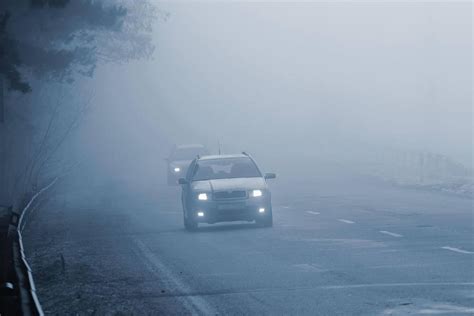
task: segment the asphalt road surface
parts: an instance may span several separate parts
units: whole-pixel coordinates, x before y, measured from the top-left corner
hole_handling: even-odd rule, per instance
[[[184,231],[178,188],[162,186],[145,189],[138,189],[117,184],[71,190],[67,185],[60,186],[55,197],[48,201],[35,213],[27,230],[27,250],[31,259],[41,302],[47,314],[125,314],[282,315],[297,314],[320,315],[391,315],[424,314],[461,315],[474,314],[474,245],[472,200],[438,193],[408,190],[359,179],[337,179],[325,177],[315,180],[277,179],[273,185],[274,228],[259,228],[251,223],[228,223],[201,226],[197,233]]]

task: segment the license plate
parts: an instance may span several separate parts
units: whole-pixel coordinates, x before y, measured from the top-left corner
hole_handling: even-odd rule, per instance
[[[218,210],[237,210],[242,209],[246,206],[244,204],[240,203],[238,204],[224,204],[218,205]]]

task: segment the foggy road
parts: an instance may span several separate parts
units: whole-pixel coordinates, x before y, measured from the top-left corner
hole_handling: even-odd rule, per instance
[[[178,188],[162,186],[148,192],[125,192],[118,186],[101,197],[86,191],[88,196],[64,194],[49,202],[51,206],[38,220],[43,231],[49,231],[46,238],[28,240],[42,302],[47,313],[75,312],[92,313],[111,313],[120,312],[142,314],[170,313],[175,314],[356,314],[405,314],[409,312],[458,314],[472,314],[474,310],[474,256],[472,200],[429,192],[404,190],[369,182],[356,185],[350,181],[331,181],[324,179],[302,187],[282,180],[274,185],[274,228],[258,228],[252,223],[202,225],[197,233],[186,232],[183,227]],[[48,267],[37,266],[45,261],[41,256],[53,252],[62,253],[66,261],[64,271],[53,260]],[[98,209],[86,207],[96,200],[102,207]],[[33,227],[27,235],[39,234]]]
[[[0,220],[0,267],[0,316],[13,312],[42,314],[34,293],[47,315],[401,315],[413,314],[474,315],[474,182],[472,1],[304,1],[2,0],[0,6]],[[11,233],[19,214],[27,223],[22,234]],[[249,222],[200,224],[237,218],[256,219],[260,225]],[[179,183],[183,184],[187,232],[184,226]]]

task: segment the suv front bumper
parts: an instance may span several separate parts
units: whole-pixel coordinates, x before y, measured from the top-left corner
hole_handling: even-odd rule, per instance
[[[268,194],[267,196],[255,198],[250,197],[245,199],[214,200],[204,201],[196,201],[194,204],[190,215],[198,222],[203,223],[212,223],[230,221],[251,221],[263,218],[271,213],[271,198]]]

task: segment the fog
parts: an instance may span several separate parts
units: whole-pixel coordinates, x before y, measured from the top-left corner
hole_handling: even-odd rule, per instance
[[[17,201],[18,207],[0,201],[0,261],[1,271],[0,314],[42,315],[40,301],[47,315],[404,315],[427,314],[474,315],[474,197],[472,76],[473,70],[472,1],[282,1],[26,0],[9,2],[20,36],[9,38],[9,11],[0,11],[0,82],[8,83],[5,112],[0,111],[0,185],[7,184],[8,201]],[[208,150],[213,154],[240,154],[191,160]],[[21,306],[3,312],[3,301]],[[25,312],[29,302],[36,305],[38,312]],[[16,49],[33,58],[22,61]],[[11,240],[12,246],[7,252],[1,247]],[[176,145],[185,145],[171,155]]]
[[[218,141],[224,152],[248,151],[267,167],[277,172],[302,163],[314,170],[324,163],[337,162],[347,166],[371,156],[376,150],[426,152],[444,155],[467,166],[472,165],[472,37],[471,4],[466,3],[322,3],[164,2],[156,4],[160,11],[154,30],[155,53],[152,60],[100,67],[94,80],[85,86],[94,86],[94,106],[79,132],[77,147],[86,162],[108,169],[115,174],[127,172],[149,175],[151,170],[164,168],[162,161],[173,144],[203,143],[216,153]]]

